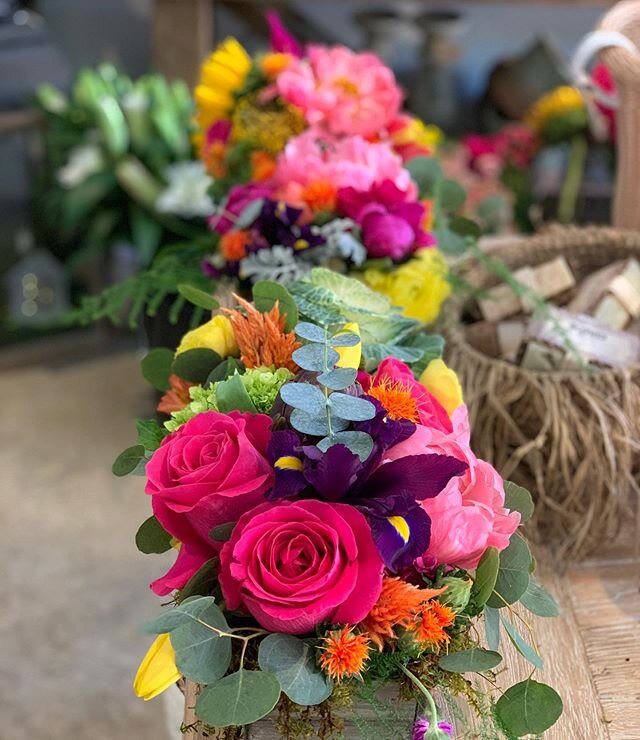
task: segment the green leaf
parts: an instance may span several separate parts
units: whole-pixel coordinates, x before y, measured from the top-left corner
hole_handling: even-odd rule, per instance
[[[196,716],[206,724],[217,727],[240,726],[252,724],[270,713],[278,702],[281,691],[280,685],[275,675],[261,671],[251,671],[242,669],[237,672],[225,677],[202,690],[197,700],[195,710]]]
[[[222,677],[228,669],[231,659],[231,637],[221,636],[209,627],[228,632],[229,628],[221,609],[211,599],[209,605],[193,614],[193,605],[201,600],[188,601],[175,609],[184,609],[189,614],[190,620],[171,630],[171,643],[175,651],[177,668],[186,677],[199,683],[211,683]]]
[[[516,650],[528,661],[537,668],[542,669],[544,665],[543,659],[527,641],[522,637],[513,623],[500,615],[500,620]]]
[[[138,257],[138,265],[145,268],[150,265],[156,253],[161,241],[163,231],[163,227],[156,219],[151,216],[147,210],[131,202],[129,207],[132,238]]]
[[[441,166],[436,158],[424,156],[419,156],[411,159],[406,163],[406,167],[409,171],[412,178],[418,186],[420,192],[420,196],[431,195],[433,194],[437,183],[443,179],[443,174]]]
[[[146,554],[158,554],[166,552],[171,549],[171,544],[172,536],[164,529],[155,516],[151,516],[141,525],[136,534],[135,541],[139,551]]]
[[[317,666],[313,651],[306,642],[294,636],[283,634],[270,634],[261,642],[258,657],[259,666],[263,670],[274,674],[278,680],[283,691],[294,703],[305,706],[318,705],[330,696],[333,688],[333,683]]]
[[[242,374],[245,372],[245,368],[242,362],[236,358],[228,357],[215,367],[208,376],[204,385],[208,387],[217,382],[222,381],[236,374]]]
[[[477,241],[482,235],[482,231],[479,225],[474,221],[465,217],[457,216],[449,220],[449,226],[451,230],[464,237],[469,237]]]
[[[508,547],[500,553],[500,566],[494,592],[488,600],[488,605],[494,608],[501,608],[508,604],[512,604],[519,600],[527,589],[529,580],[529,568],[532,560],[529,548],[525,540],[516,534],[511,537]]]
[[[117,457],[112,466],[112,473],[120,478],[133,472],[141,461],[145,459],[145,448],[141,445],[137,445],[129,447],[125,450]]]
[[[505,490],[505,507],[512,511],[518,511],[521,515],[521,522],[523,523],[529,520],[533,514],[535,508],[531,494],[528,490],[510,481],[506,481],[504,486]]]
[[[152,452],[156,450],[161,444],[163,438],[168,434],[167,430],[158,423],[155,419],[149,420],[138,419],[136,422],[136,427],[138,434],[138,443],[143,446],[145,450]]]
[[[488,646],[490,650],[497,651],[500,645],[500,615],[498,610],[490,607],[485,607],[484,613],[485,629],[485,634]]]
[[[162,391],[170,390],[170,385],[169,378],[174,358],[174,354],[172,350],[158,347],[150,350],[141,362],[141,368],[143,376],[155,389]]]
[[[177,286],[179,294],[183,296],[187,301],[196,306],[211,311],[215,310],[220,307],[218,301],[211,295],[205,291],[186,283],[182,283]]]
[[[509,688],[497,702],[495,706],[495,713],[500,722],[506,730],[517,737],[521,737],[530,734],[539,734],[545,732],[558,720],[563,710],[563,703],[561,697],[552,687],[535,681],[530,678]]]
[[[233,375],[232,377],[218,383],[216,387],[216,404],[220,412],[224,413],[228,413],[233,410],[244,412],[257,413],[257,410],[242,381],[240,375]]]
[[[299,348],[292,353],[292,358],[302,369],[314,372],[323,372],[326,366],[332,367],[338,361],[340,356],[335,350],[328,348],[323,344],[312,343]]]
[[[540,584],[535,579],[530,577],[529,583],[527,589],[520,599],[520,602],[531,612],[541,617],[551,618],[559,616],[560,612],[559,606],[553,596]]]
[[[461,673],[474,672],[479,673],[493,669],[500,664],[502,660],[502,656],[497,652],[480,648],[472,648],[444,655],[440,658],[439,663],[440,667],[447,671],[452,672]]]
[[[216,526],[212,529],[209,534],[209,538],[217,542],[225,542],[229,540],[233,530],[237,522],[233,521]]]
[[[323,437],[328,435],[330,431],[328,425],[327,417],[318,417],[312,416],[299,409],[294,409],[291,414],[290,420],[291,424],[296,430],[308,435]],[[343,432],[349,425],[348,421],[338,417],[332,417],[332,432]]]
[[[343,332],[331,337],[328,344],[332,347],[350,347],[358,345],[361,341],[361,337],[357,334],[350,332]]]
[[[217,582],[217,570],[219,561],[218,557],[214,557],[203,564],[193,576],[189,579],[185,585],[180,591],[177,600],[179,604],[194,596],[209,596],[212,592]]]
[[[416,377],[420,377],[431,360],[442,358],[444,350],[444,337],[434,334],[426,334],[422,332],[419,334],[409,339],[408,345],[420,350],[422,354],[421,358],[411,365]]]
[[[463,187],[457,181],[445,179],[441,182],[439,190],[440,206],[446,212],[454,212],[459,210],[464,205],[466,198],[466,193]]]
[[[435,234],[437,241],[437,246],[442,253],[448,256],[461,256],[467,251],[467,239],[451,229],[443,218],[441,222],[435,226]]]
[[[370,401],[343,393],[339,392],[334,392],[329,397],[329,405],[333,413],[343,419],[351,421],[365,421],[374,418],[376,411],[376,407]]]
[[[189,382],[201,384],[205,382],[212,371],[221,361],[220,355],[213,350],[206,348],[196,348],[187,350],[176,355],[172,367],[172,372],[181,378]]]
[[[147,621],[142,624],[141,629],[145,633],[158,634],[169,633],[181,626],[199,618],[203,614],[213,605],[215,605],[215,599],[211,596],[203,596],[190,599],[173,608],[166,610],[161,614],[153,619]]]
[[[323,392],[316,386],[306,383],[288,382],[281,387],[280,392],[280,396],[285,403],[294,408],[300,409],[312,416],[324,416],[326,413],[327,400]]]
[[[327,372],[323,372],[317,377],[317,381],[322,385],[332,390],[344,390],[352,385],[357,380],[357,370],[353,368],[335,368]]]
[[[298,322],[295,327],[295,332],[298,337],[314,343],[324,344],[327,340],[327,332],[323,327],[307,322]]]
[[[312,269],[306,279],[314,286],[322,288],[328,291],[335,305],[340,305],[344,307],[383,315],[389,312],[392,304],[388,298],[374,291],[356,278],[346,276],[326,268],[317,267]]]
[[[471,591],[471,597],[477,606],[480,607],[486,604],[495,587],[500,565],[500,555],[498,550],[493,547],[489,547],[484,553],[477,567],[474,582]]]
[[[292,295],[285,287],[274,282],[265,280],[263,281],[257,281],[252,288],[252,292],[254,304],[257,309],[262,312],[268,312],[277,301],[280,313],[286,317],[285,326],[285,332],[293,331],[298,321],[298,309]]]

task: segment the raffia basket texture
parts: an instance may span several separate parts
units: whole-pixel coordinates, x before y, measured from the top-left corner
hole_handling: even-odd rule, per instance
[[[640,365],[623,369],[544,372],[530,371],[497,358],[494,334],[487,331],[468,331],[460,321],[464,305],[452,302],[444,318],[448,363],[458,372],[470,412],[473,433],[472,444],[477,455],[492,462],[504,477],[530,489],[536,500],[536,513],[529,526],[529,537],[546,545],[562,560],[577,560],[592,552],[615,535],[637,502],[638,486],[636,480],[640,446]],[[512,269],[536,265],[561,255],[569,262],[578,282],[590,273],[617,260],[633,256],[640,260],[640,233],[603,228],[559,228],[491,253]],[[466,278],[477,287],[488,287],[497,283],[497,278],[476,263],[464,267]]]

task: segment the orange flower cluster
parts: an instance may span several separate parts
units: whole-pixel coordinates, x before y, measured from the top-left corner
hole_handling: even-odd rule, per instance
[[[338,631],[332,631],[323,639],[323,643],[320,648],[322,654],[319,660],[321,667],[331,679],[339,680],[360,675],[369,656],[369,640],[366,635],[354,633],[352,627],[347,626]]]
[[[284,367],[295,373],[300,370],[292,358],[292,353],[301,346],[293,332],[284,332],[285,318],[280,312],[277,302],[269,312],[262,313],[250,303],[234,294],[234,298],[244,310],[234,309],[223,309],[228,316],[240,351],[240,358],[246,368],[252,368],[269,366]]]
[[[393,381],[388,378],[383,378],[379,383],[371,386],[367,392],[369,395],[378,400],[392,420],[406,419],[415,423],[419,422],[419,415],[417,403],[409,388],[399,381]]]
[[[337,206],[337,191],[334,185],[330,182],[326,180],[319,180],[311,183],[305,187],[302,193],[302,199],[312,212],[316,213],[324,211],[334,211]]]
[[[190,400],[189,388],[194,384],[180,378],[174,374],[169,375],[169,381],[171,388],[165,392],[157,406],[157,411],[168,414],[181,410],[189,404]]]
[[[238,261],[246,257],[247,252],[246,249],[248,242],[248,235],[246,231],[240,230],[230,230],[223,235],[220,240],[220,251],[227,261]]]
[[[410,627],[416,640],[417,641],[433,648],[438,648],[449,642],[450,638],[445,629],[453,624],[455,620],[456,614],[454,610],[436,600],[424,603],[421,607],[420,611],[413,622]]]

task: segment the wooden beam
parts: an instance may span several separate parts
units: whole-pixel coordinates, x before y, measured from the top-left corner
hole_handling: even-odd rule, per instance
[[[192,86],[197,81],[200,64],[213,47],[213,0],[154,0],[152,23],[152,56],[155,69],[171,79],[182,79]]]

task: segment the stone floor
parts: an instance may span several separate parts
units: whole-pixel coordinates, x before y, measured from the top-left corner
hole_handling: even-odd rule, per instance
[[[164,556],[142,556],[134,546],[134,533],[150,510],[140,478],[115,479],[109,469],[117,453],[134,442],[133,418],[153,413],[150,393],[138,373],[138,358],[131,352],[77,364],[0,372],[0,468],[1,472],[0,553],[3,601],[0,610],[0,740],[171,740],[165,728],[163,705],[159,700],[145,703],[132,696],[131,680],[150,639],[137,630],[139,623],[156,613],[157,601],[146,585],[167,566]],[[640,601],[637,564],[630,541],[606,543],[601,557],[574,568],[562,579],[547,572],[543,579],[556,594],[564,611],[560,620],[534,620],[541,653],[548,661],[540,679],[555,685],[565,698],[566,713],[560,724],[545,736],[550,740],[640,740]],[[528,674],[528,668],[514,655],[504,683]]]

